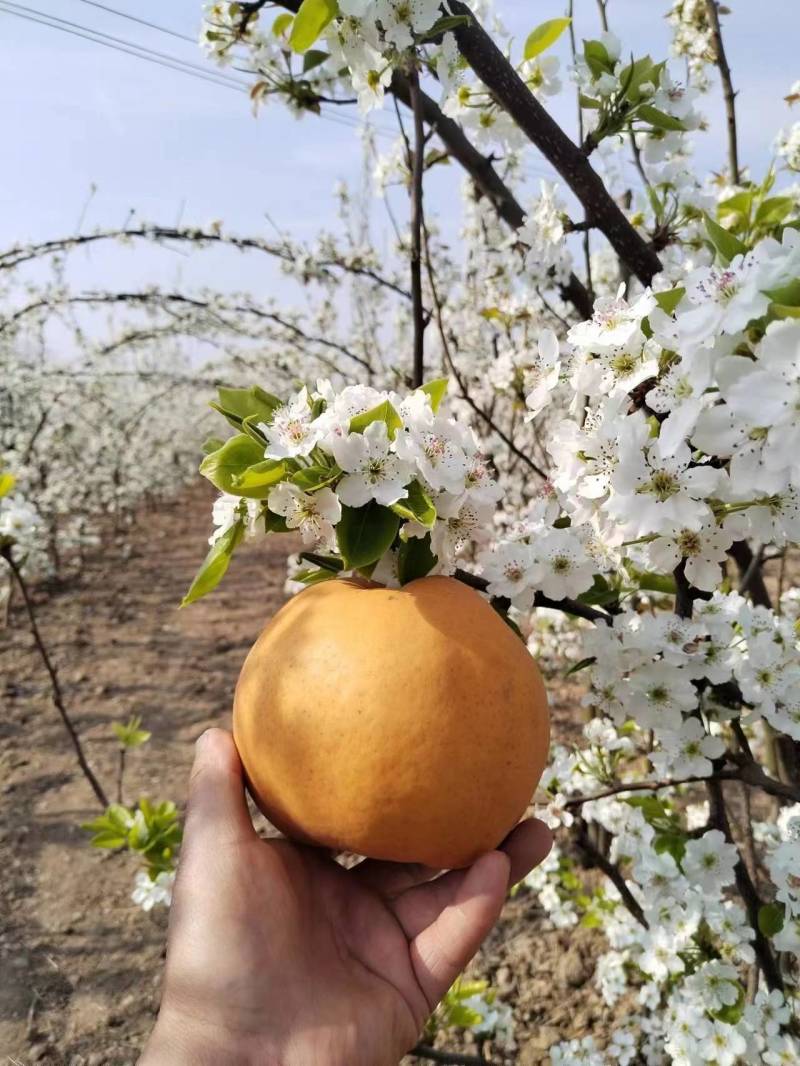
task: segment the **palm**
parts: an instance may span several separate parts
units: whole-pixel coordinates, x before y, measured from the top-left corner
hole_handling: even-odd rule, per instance
[[[429,1013],[477,948],[500,912],[510,878],[522,876],[549,848],[549,833],[539,822],[522,823],[500,852],[491,852],[466,871],[455,871],[431,880],[437,871],[369,860],[348,871],[320,851],[281,840],[262,841],[254,832],[244,800],[238,760],[230,738],[219,732],[214,757],[226,763],[225,782],[198,774],[192,788],[186,838],[170,927],[165,1005],[186,1015],[189,1003],[196,1023],[234,1034],[248,1047],[248,1061],[390,1066],[412,1045]]]

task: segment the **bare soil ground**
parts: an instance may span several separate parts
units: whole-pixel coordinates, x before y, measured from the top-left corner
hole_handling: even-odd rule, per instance
[[[158,1009],[166,923],[164,909],[145,914],[129,900],[135,867],[130,857],[91,850],[80,824],[98,813],[89,787],[77,769],[19,602],[14,600],[8,629],[0,632],[0,1061],[11,1066],[45,1063],[54,1066],[133,1066]],[[247,548],[236,558],[220,591],[183,612],[176,609],[204,553],[208,526],[208,495],[200,486],[177,501],[140,515],[137,526],[123,538],[109,533],[77,579],[35,591],[40,627],[56,661],[68,700],[93,767],[113,793],[118,749],[110,725],[138,713],[153,736],[149,744],[129,757],[124,790],[129,802],[141,795],[184,802],[193,741],[208,724],[228,725],[233,687],[243,658],[266,619],[283,600],[286,542],[274,537]],[[591,981],[599,943],[590,930],[550,930],[532,895],[523,892],[508,903],[501,921],[469,971],[490,978],[515,1011],[518,1050],[508,1056],[488,1044],[481,1050],[491,1062],[547,1063],[546,1050],[554,1040],[594,1033],[601,1043],[615,1021]],[[577,727],[575,690],[563,685],[554,689],[556,731],[568,732]],[[441,1033],[436,1044],[475,1053],[470,1034]]]

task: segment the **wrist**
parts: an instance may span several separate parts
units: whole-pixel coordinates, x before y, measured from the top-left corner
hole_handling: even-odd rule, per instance
[[[286,1066],[277,1054],[271,1054],[263,1039],[255,1041],[250,1037],[228,1031],[201,1019],[189,1018],[161,1012],[149,1039],[139,1060],[138,1066]]]

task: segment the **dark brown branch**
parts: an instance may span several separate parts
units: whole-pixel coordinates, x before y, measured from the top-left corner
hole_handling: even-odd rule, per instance
[[[467,24],[456,29],[455,34],[460,51],[474,72],[488,88],[499,105],[505,109],[519,127],[538,148],[563,178],[584,207],[585,214],[605,235],[616,252],[643,284],[649,284],[655,274],[662,269],[657,255],[626,218],[580,147],[574,144],[533,95],[510,63],[476,19],[468,7],[459,0],[452,0],[450,7],[454,14],[466,16]]]
[[[610,879],[617,889],[624,904],[639,924],[649,930],[649,925],[646,919],[642,908],[629,889],[621,872],[596,846],[589,838],[586,823],[582,822],[578,833],[577,842],[590,864],[598,868]]]
[[[589,606],[568,598],[560,600],[552,600],[537,591],[534,601],[534,606],[552,608],[594,622],[602,621],[610,624],[612,620],[607,614]],[[481,592],[487,592],[489,583],[486,579],[459,568],[453,574],[456,579]]]
[[[731,72],[725,52],[720,23],[720,12],[718,0],[706,0],[706,9],[714,43],[715,61],[720,73],[726,112],[728,140],[728,158],[731,182],[737,186],[740,182],[740,173],[738,156],[737,127],[735,105],[736,93],[733,88]]]
[[[771,598],[765,584],[760,565],[753,566],[755,556],[747,541],[736,541],[729,550],[728,554],[734,561],[742,577],[740,588],[742,594],[749,594],[754,604],[771,608]]]
[[[413,330],[413,355],[412,388],[421,388],[424,378],[424,333],[426,324],[422,296],[422,209],[425,136],[421,104],[418,72],[414,69],[409,72],[409,87],[413,118],[414,137],[413,150],[407,146],[411,176],[410,194],[411,204],[411,279]]]
[[[109,801],[102,786],[89,765],[79,737],[66,708],[58,675],[39,630],[33,603],[19,566],[12,556],[12,548],[8,546],[0,550],[10,568],[22,595],[29,621],[29,627],[37,649],[50,679],[52,700],[61,718],[75,751],[80,768],[90,785],[97,799],[104,809],[109,806]]]
[[[712,779],[707,783],[710,811],[710,823],[722,833],[728,843],[736,847],[737,860],[734,872],[737,888],[743,900],[754,935],[754,949],[758,963],[764,975],[769,988],[783,990],[783,984],[779,967],[768,941],[760,931],[758,917],[762,902],[734,841],[727,814],[721,782]]]
[[[500,218],[514,230],[520,229],[524,223],[526,215],[522,207],[495,169],[490,158],[484,155],[474,146],[458,123],[444,114],[436,102],[421,90],[419,96],[424,120],[439,137],[451,157],[456,160],[469,175],[479,192],[490,201]],[[592,299],[585,286],[573,272],[565,283],[559,284],[559,293],[564,301],[572,304],[581,318],[590,318],[593,311]],[[410,85],[406,76],[396,70],[389,88],[392,94],[406,106],[411,107]]]

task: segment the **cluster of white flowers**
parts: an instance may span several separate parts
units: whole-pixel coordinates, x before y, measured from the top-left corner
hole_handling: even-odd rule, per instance
[[[329,381],[319,380],[311,394],[305,386],[291,400],[276,407],[268,421],[257,422],[251,431],[258,434],[264,464],[278,475],[271,478],[276,484],[252,500],[225,491],[214,505],[212,545],[216,544],[238,523],[249,536],[275,527],[274,516],[282,518],[287,529],[297,529],[306,545],[326,551],[341,551],[345,565],[350,565],[340,526],[349,513],[375,504],[397,518],[386,542],[372,558],[355,566],[373,565],[372,576],[387,583],[397,583],[402,545],[418,539],[427,541],[434,556],[422,572],[452,573],[459,552],[479,539],[488,526],[500,492],[473,431],[464,423],[437,413],[429,391],[421,388],[404,397],[367,386],[347,386],[337,393]]]
[[[685,58],[697,87],[704,90],[709,86],[705,68],[715,59],[712,30],[708,18],[708,10],[706,0],[674,0],[667,17],[673,31],[672,52],[676,56]]]
[[[175,871],[160,871],[154,878],[146,871],[140,869],[135,876],[134,888],[131,897],[132,901],[144,911],[148,912],[158,906],[170,907],[172,900],[172,893],[176,874]]]

